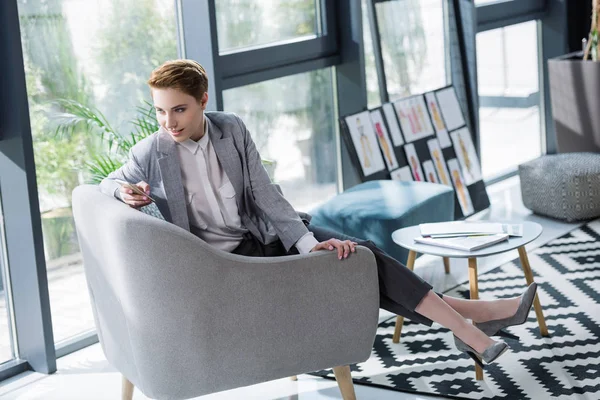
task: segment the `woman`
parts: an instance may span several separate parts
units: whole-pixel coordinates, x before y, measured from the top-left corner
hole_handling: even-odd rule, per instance
[[[429,326],[433,320],[453,331],[457,348],[466,352],[479,363],[478,357],[491,364],[508,348],[506,343],[489,338],[505,327],[524,323],[535,296],[536,287],[533,283],[520,297],[490,301],[458,299],[433,293],[431,286],[370,242],[357,239],[311,225],[309,216],[298,214],[281,194],[279,187],[271,182],[261,162],[261,158],[243,122],[234,114],[219,112],[205,112],[208,100],[208,78],[202,66],[193,60],[176,60],[167,62],[153,71],[148,82],[161,129],[132,148],[128,162],[107,177],[100,185],[102,191],[116,197],[132,207],[139,207],[150,204],[150,194],[166,220],[190,231],[208,243],[222,250],[248,256],[279,256],[323,250],[336,251],[340,260],[347,258],[358,244],[368,247],[375,255],[379,275],[380,307]],[[119,179],[134,184],[149,196],[138,195],[125,185],[117,183]],[[476,322],[477,327],[466,320]]]

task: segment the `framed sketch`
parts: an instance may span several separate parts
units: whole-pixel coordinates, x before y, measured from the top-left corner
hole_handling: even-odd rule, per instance
[[[433,163],[439,179],[439,183],[452,187],[452,183],[441,148],[437,139],[432,139],[426,142],[430,151],[431,159]]]
[[[371,122],[370,116],[368,110],[364,112],[345,117],[345,121],[347,125],[356,153],[358,157],[363,174],[365,177],[385,169],[384,161],[379,150],[376,137]]]
[[[423,96],[415,96],[406,99],[402,99],[394,103],[394,105],[404,137],[407,143],[413,142],[417,140],[435,134],[427,111]]]
[[[409,166],[406,166],[391,172],[391,179],[393,180],[406,181],[413,181],[413,177]]]
[[[387,166],[388,170],[393,170],[399,167],[398,162],[394,153],[393,147],[380,110],[375,110],[370,113],[371,121],[374,129],[377,140],[383,154],[383,157]]]
[[[465,121],[453,86],[443,89],[436,92],[436,96],[447,130],[452,131],[465,125]]]
[[[385,103],[382,107],[389,129],[392,140],[394,146],[400,146],[404,144],[404,142],[393,106],[389,103]]]
[[[426,181],[420,163],[418,156],[416,152],[414,144],[406,144],[404,147],[406,154],[408,165],[412,172],[415,181]]]
[[[459,165],[456,159],[448,160],[448,165],[457,196],[462,212],[464,216],[468,216],[474,212],[474,210],[469,193],[465,184],[462,177]]]
[[[449,135],[444,122],[442,118],[441,112],[434,93],[430,92],[425,94],[425,100],[430,114],[433,121],[433,125],[437,134],[438,139],[441,147],[446,148],[452,146]]]
[[[478,158],[468,129],[465,127],[451,133],[452,140],[454,145],[454,149],[461,166],[463,178],[466,185],[469,185],[482,179],[480,166]]]
[[[430,160],[426,160],[428,161],[423,162],[423,168],[425,176],[427,182],[435,183],[439,183],[439,181],[432,161]]]

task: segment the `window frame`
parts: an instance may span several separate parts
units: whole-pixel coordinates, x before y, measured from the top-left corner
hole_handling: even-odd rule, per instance
[[[554,125],[550,105],[548,70],[547,63],[548,59],[567,53],[567,21],[566,4],[560,0],[505,0],[476,6],[477,16],[477,34],[483,32],[531,21],[538,21],[538,83],[539,91],[531,94],[525,98],[517,98],[489,96],[481,97],[476,93],[479,105],[486,104],[510,105],[512,107],[530,107],[536,100],[540,107],[540,134],[542,154],[551,154],[556,152],[556,141],[554,137]],[[485,184],[492,184],[517,175],[518,167],[513,167],[507,172],[485,179]],[[480,131],[476,140],[480,142]]]

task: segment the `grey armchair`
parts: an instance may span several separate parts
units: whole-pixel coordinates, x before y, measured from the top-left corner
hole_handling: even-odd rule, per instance
[[[184,399],[326,368],[333,367],[344,399],[355,398],[348,364],[365,361],[370,355],[377,325],[379,300],[377,271],[373,254],[362,246],[346,260],[340,262],[334,252],[318,252],[305,255],[269,258],[242,257],[215,249],[192,234],[172,224],[145,214],[101,193],[96,186],[82,185],[73,191],[73,209],[98,336],[106,358],[123,376],[122,399],[131,399],[135,386],[148,397],[160,399]]]

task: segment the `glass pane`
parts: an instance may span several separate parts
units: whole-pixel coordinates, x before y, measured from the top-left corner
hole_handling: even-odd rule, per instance
[[[337,193],[337,156],[335,134],[335,117],[331,68],[285,77],[224,91],[224,108],[239,115],[247,126],[263,159],[274,160],[274,181],[280,185],[287,200],[299,211],[308,211]]]
[[[541,138],[537,21],[523,23],[480,33],[477,36],[478,91],[480,100],[480,108],[479,112],[482,168],[484,177],[489,178],[515,168],[519,164],[537,157],[541,154]]]
[[[371,109],[381,105],[381,100],[378,81],[373,44],[373,39],[371,33],[371,28],[368,16],[368,0],[361,0],[362,15],[363,35],[364,48],[365,70],[367,92],[368,108]]]
[[[219,52],[223,53],[237,49],[274,43],[294,39],[315,37],[321,34],[318,24],[317,6],[315,0],[258,1],[254,0],[218,0],[216,4],[216,12]]]
[[[47,267],[54,338],[58,342],[93,328],[94,324],[71,211],[71,193],[73,188],[91,177],[86,161],[94,163],[92,155],[107,155],[108,143],[99,139],[102,131],[107,139],[113,130],[117,135],[128,136],[135,128],[129,121],[140,114],[135,107],[144,106],[143,100],[150,101],[150,95],[145,83],[152,69],[165,60],[177,57],[175,12],[173,0],[44,0],[40,1],[18,0],[23,49],[33,138],[42,226]],[[85,116],[90,124],[77,124],[72,128],[57,134],[57,125],[75,121],[74,116]],[[123,151],[112,154],[115,161],[124,160]]]
[[[8,271],[5,236],[3,210],[0,192],[0,364],[12,360],[15,356],[12,331],[12,317],[9,304],[8,278]]]
[[[390,101],[395,99],[439,88],[447,85],[445,38],[445,21],[443,0],[392,0],[376,4],[376,13],[381,39],[382,54]]]

